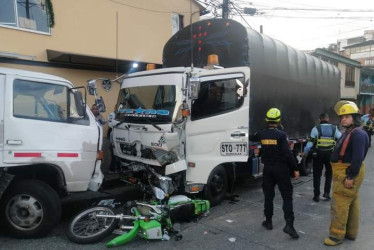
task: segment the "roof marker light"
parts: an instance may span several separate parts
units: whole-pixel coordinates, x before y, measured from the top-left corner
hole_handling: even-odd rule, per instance
[[[217,54],[212,54],[208,56],[207,64],[208,66],[211,65],[219,65],[219,58]]]
[[[156,65],[154,64],[150,64],[152,63],[146,65],[146,70],[152,70],[156,69]]]

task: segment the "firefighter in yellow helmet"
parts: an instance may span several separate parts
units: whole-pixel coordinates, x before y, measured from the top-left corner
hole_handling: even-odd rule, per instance
[[[367,133],[360,127],[361,121],[359,111],[355,103],[348,101],[339,101],[335,106],[336,113],[340,116],[341,124],[346,130],[338,142],[334,151],[331,157],[331,162],[333,174],[332,200],[331,205],[331,220],[329,237],[324,240],[324,245],[334,246],[342,243],[344,239],[355,240],[358,234],[359,218],[359,189],[363,180],[365,172],[365,168],[364,159],[368,151],[369,141]]]
[[[290,178],[290,170],[298,180],[299,174],[296,161],[290,149],[286,133],[278,129],[278,126],[281,120],[281,113],[279,109],[275,108],[270,108],[266,115],[266,120],[268,124],[268,128],[260,131],[249,138],[253,141],[259,141],[261,144],[261,159],[264,165],[263,178],[263,190],[265,198],[264,213],[266,219],[262,224],[266,229],[271,230],[273,229],[272,221],[273,211],[273,201],[275,194],[275,185],[278,185],[283,201],[283,205],[284,217],[286,221],[286,225],[283,230],[293,238],[297,239],[299,237],[293,225],[294,221],[293,202],[293,187]]]

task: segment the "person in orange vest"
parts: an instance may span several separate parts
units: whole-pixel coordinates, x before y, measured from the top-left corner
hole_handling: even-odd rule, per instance
[[[355,240],[358,234],[359,220],[359,190],[365,174],[365,165],[364,161],[369,147],[369,139],[367,133],[361,128],[361,119],[357,105],[350,101],[339,101],[335,106],[336,113],[340,116],[341,124],[346,130],[338,142],[334,151],[331,157],[331,161],[333,176],[332,198],[331,207],[331,220],[329,237],[325,238],[324,245],[333,246],[343,243],[344,239]]]

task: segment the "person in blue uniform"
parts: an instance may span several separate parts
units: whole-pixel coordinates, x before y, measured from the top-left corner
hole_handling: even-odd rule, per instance
[[[358,108],[356,104],[350,101],[339,101],[335,106],[335,110],[341,119],[341,124],[346,130],[338,142],[334,151],[331,157],[331,162],[333,174],[333,180],[331,210],[331,220],[329,237],[325,238],[324,245],[334,246],[342,243],[345,238],[349,240],[355,240],[358,233],[360,211],[359,210],[359,190],[365,175],[365,165],[364,160],[368,151],[369,141],[367,133],[360,127],[361,121]]]
[[[304,155],[307,155],[313,147],[316,151],[316,156],[313,160],[313,179],[314,195],[313,199],[316,203],[320,201],[320,185],[323,168],[325,167],[325,179],[324,192],[322,196],[327,200],[330,200],[330,193],[332,178],[332,170],[331,166],[330,161],[331,154],[334,149],[337,140],[341,137],[341,133],[336,126],[329,123],[329,117],[327,113],[322,113],[319,117],[320,124],[314,127],[311,132],[311,141],[309,141],[304,149]]]
[[[260,131],[249,138],[253,141],[257,141],[261,143],[261,160],[264,165],[263,178],[263,190],[265,198],[264,209],[264,214],[266,219],[262,224],[266,229],[271,230],[273,229],[272,221],[273,211],[273,202],[275,194],[275,185],[277,185],[281,193],[283,200],[283,205],[284,217],[286,221],[286,225],[283,229],[284,232],[288,234],[293,238],[297,239],[299,236],[294,227],[293,196],[293,186],[290,179],[290,172],[294,174],[295,179],[299,179],[299,172],[297,169],[297,165],[296,160],[290,149],[288,141],[287,134],[277,128],[281,119],[281,113],[279,109],[275,108],[271,108],[266,115],[266,120],[268,124],[268,128]]]

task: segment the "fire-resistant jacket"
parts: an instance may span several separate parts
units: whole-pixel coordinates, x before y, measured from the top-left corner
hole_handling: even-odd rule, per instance
[[[344,155],[342,159],[342,163],[349,163],[351,164],[347,171],[347,177],[354,178],[358,174],[363,161],[365,158],[368,150],[369,144],[369,139],[367,134],[362,128],[358,128],[353,130]],[[337,143],[336,147],[331,156],[331,162],[339,162],[339,155],[344,141],[347,136],[349,131],[346,131]]]

